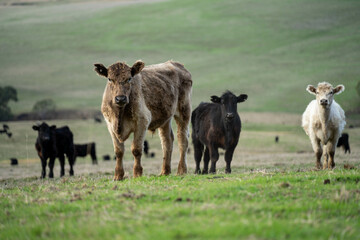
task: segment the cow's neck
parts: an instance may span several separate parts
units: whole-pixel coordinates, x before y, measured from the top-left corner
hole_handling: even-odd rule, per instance
[[[322,131],[324,134],[325,140],[324,138],[325,142],[328,137],[328,125],[330,121],[331,107],[327,108],[325,108],[321,106],[319,106],[318,109],[319,117],[321,125]]]
[[[114,126],[116,133],[121,135],[121,134],[123,130],[124,121],[127,120],[124,118],[131,118],[132,116],[131,111],[131,107],[132,109],[131,103],[130,103],[125,106],[126,107],[121,108],[117,108],[115,114],[115,116],[117,116],[114,123]]]

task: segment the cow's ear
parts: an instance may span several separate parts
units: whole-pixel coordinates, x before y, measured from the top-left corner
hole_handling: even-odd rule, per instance
[[[56,125],[51,125],[53,126],[50,126],[51,131],[52,130],[56,129]]]
[[[238,103],[243,102],[247,100],[248,96],[247,94],[242,94],[237,97],[237,101]]]
[[[98,63],[93,65],[96,67],[94,69],[97,73],[99,76],[103,76],[103,77],[107,78],[108,74],[108,70],[107,69],[103,64]]]
[[[31,127],[33,128],[32,129],[36,131],[40,130],[39,129],[39,127],[35,125]]]
[[[338,94],[342,93],[345,89],[344,85],[339,85],[333,89],[334,94]]]
[[[316,95],[316,88],[314,86],[310,85],[308,85],[306,89],[310,94]]]
[[[220,103],[221,102],[221,98],[218,98],[220,97],[213,95],[215,96],[211,96],[211,101],[214,103]]]
[[[137,61],[136,61],[133,65],[131,69],[131,73],[132,77],[139,73],[144,67],[145,65],[145,63],[140,60],[139,60]]]

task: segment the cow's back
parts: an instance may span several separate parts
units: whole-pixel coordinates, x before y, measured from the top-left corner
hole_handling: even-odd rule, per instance
[[[74,150],[73,137],[73,135],[69,127],[65,126],[64,127],[58,128],[55,129],[56,135],[56,145],[58,154],[70,153],[72,154]]]
[[[211,141],[216,141],[216,135],[224,135],[224,131],[223,127],[221,123],[221,112],[220,108],[217,104],[209,103],[200,103],[200,105],[194,110],[192,114],[191,121],[193,129],[193,138],[195,137],[205,144],[207,144]]]
[[[147,66],[141,72],[138,77],[141,82],[141,89],[144,102],[147,108],[151,113],[151,123],[149,127],[150,130],[154,130],[172,117],[175,113],[178,107],[178,103],[185,94],[190,94],[192,85],[191,74],[186,70],[182,64],[170,61],[164,63]]]

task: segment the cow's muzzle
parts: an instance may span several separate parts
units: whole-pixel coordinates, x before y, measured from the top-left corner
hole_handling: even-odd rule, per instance
[[[227,113],[226,116],[226,120],[228,121],[232,121],[234,117],[234,114],[232,113]]]
[[[128,103],[127,97],[124,95],[118,95],[120,96],[116,96],[115,99],[115,103],[120,106],[122,106]]]
[[[326,99],[322,99],[321,98],[320,103],[322,106],[327,106],[328,104],[328,100]]]

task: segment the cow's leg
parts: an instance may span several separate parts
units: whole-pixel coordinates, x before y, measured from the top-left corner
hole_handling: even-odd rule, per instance
[[[327,164],[328,169],[333,169],[335,167],[334,154],[335,156],[336,141],[335,143],[333,142],[328,142],[326,146],[327,148],[328,162],[328,166]]]
[[[147,127],[141,128],[138,125],[138,129],[134,132],[134,137],[133,142],[131,148],[132,153],[134,157],[134,164],[133,171],[133,175],[135,178],[138,177],[142,176],[143,170],[142,166],[141,165],[141,160],[144,143],[146,131]]]
[[[41,178],[45,178],[46,176],[46,172],[47,158],[42,157],[41,159],[42,169]]]
[[[123,162],[124,150],[125,152],[124,142],[120,142],[112,132],[110,132],[113,142],[114,150],[116,158],[116,163],[115,172],[113,180],[116,181],[123,180],[124,174]]]
[[[63,177],[65,174],[65,158],[63,154],[59,154],[60,168],[61,168],[60,171],[60,177]]]
[[[328,154],[326,145],[324,145],[323,148],[323,169],[327,169],[328,165],[329,156]]]
[[[92,164],[95,165],[93,164],[98,164],[96,154],[95,144],[96,143],[92,144],[91,152]]]
[[[188,140],[189,134],[188,127],[190,119],[191,114],[190,95],[186,101],[186,98],[184,102],[189,101],[180,107],[181,111],[179,111],[179,116],[175,115],[174,117],[177,124],[177,133],[178,143],[180,154],[180,159],[179,161],[177,174],[182,175],[187,173],[187,166],[186,157],[188,146]]]
[[[49,178],[53,178],[54,176],[53,170],[55,161],[55,157],[50,157],[49,164]]]
[[[114,148],[116,159],[116,164],[114,178],[113,180],[116,181],[123,180],[124,174],[123,161],[123,157],[125,149],[123,141],[122,143],[118,142],[118,143]]]
[[[209,151],[210,155],[211,163],[210,173],[216,173],[216,163],[219,157],[218,149],[213,146],[210,146]]]
[[[208,167],[210,159],[209,148],[206,147],[205,149],[204,156],[204,167],[202,173],[203,174],[208,174]]]
[[[194,153],[194,157],[196,165],[195,174],[199,174],[201,173],[200,164],[201,160],[204,150],[204,145],[197,139],[193,136],[192,140],[193,138]]]
[[[323,151],[320,143],[320,139],[318,139],[314,136],[310,136],[310,138],[315,155],[316,159],[316,167],[317,169],[321,169],[322,168],[321,159]]]
[[[163,153],[163,162],[162,169],[160,175],[169,175],[171,172],[171,157],[173,149],[173,145],[174,137],[173,132],[171,128],[171,120],[166,123],[160,128],[159,129],[159,136],[160,136]]]
[[[70,168],[69,172],[70,176],[73,176],[74,174],[73,166],[75,162],[74,152],[73,151],[69,151],[71,152],[67,153],[68,163],[69,161]]]
[[[349,143],[347,140],[345,143],[345,148],[344,146],[345,150],[345,155],[348,151],[350,155],[350,152],[351,154]]]
[[[230,174],[231,172],[231,163],[233,156],[234,150],[232,147],[231,149],[227,149],[225,153],[225,158],[226,166],[225,173]]]

